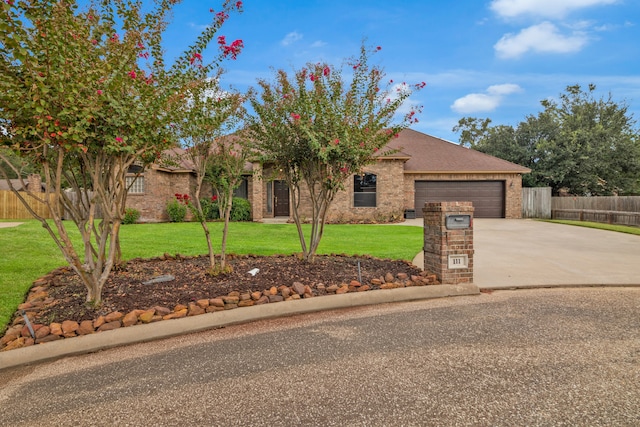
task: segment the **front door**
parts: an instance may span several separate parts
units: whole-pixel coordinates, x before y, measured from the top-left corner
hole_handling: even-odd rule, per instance
[[[285,181],[274,181],[274,216],[289,216],[289,190],[287,185]]]

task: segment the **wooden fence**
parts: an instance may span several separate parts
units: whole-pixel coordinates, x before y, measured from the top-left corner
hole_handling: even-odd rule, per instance
[[[560,219],[582,221],[588,221],[621,225],[640,226],[640,196],[601,196],[597,197],[552,197],[552,219]]]
[[[0,219],[31,219],[34,217],[31,214],[19,199],[12,191],[0,191]],[[26,192],[21,192],[22,197],[26,200],[31,208],[39,215],[45,218],[51,218],[49,210],[46,204],[38,201],[32,197],[28,196]],[[50,202],[54,196],[53,195],[48,195]],[[47,197],[47,194],[40,194],[41,197]]]
[[[551,187],[528,188],[524,187],[522,190],[522,212],[523,218],[542,218],[547,219],[551,218]]]

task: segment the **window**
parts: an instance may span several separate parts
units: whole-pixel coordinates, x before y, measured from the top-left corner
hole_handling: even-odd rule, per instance
[[[145,190],[144,180],[144,176],[141,174],[144,170],[142,166],[138,164],[131,164],[128,169],[127,172],[129,175],[125,177],[126,186],[128,190],[128,194],[144,194]]]
[[[377,177],[375,174],[366,173],[364,174],[354,176],[354,207],[376,207],[376,199]]]
[[[144,176],[140,175],[138,176],[128,176],[124,179],[126,179],[126,185],[128,189],[128,194],[143,194],[145,191],[144,180]]]
[[[241,198],[248,199],[248,182],[246,177],[242,177],[242,179],[238,187],[234,190],[233,195],[233,197],[237,197]]]

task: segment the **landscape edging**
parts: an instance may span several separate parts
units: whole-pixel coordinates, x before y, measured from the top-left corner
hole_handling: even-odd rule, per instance
[[[313,298],[247,307],[160,322],[144,324],[76,337],[72,339],[50,342],[45,345],[34,345],[0,353],[0,370],[18,366],[54,360],[63,357],[89,353],[119,346],[156,340],[237,324],[278,317],[283,317],[328,310],[387,303],[439,298],[453,296],[479,295],[480,291],[475,284],[461,284],[459,285],[436,285],[380,290],[358,293],[349,293],[319,298]]]

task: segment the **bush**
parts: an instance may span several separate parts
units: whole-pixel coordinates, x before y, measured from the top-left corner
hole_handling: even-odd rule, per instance
[[[230,214],[230,221],[250,221],[251,217],[251,207],[250,202],[246,199],[237,197],[239,198],[233,198],[232,208]]]
[[[122,224],[132,224],[136,223],[139,219],[141,214],[139,210],[132,208],[126,208],[125,210],[125,214],[123,219]]]
[[[174,198],[168,202],[166,208],[169,218],[170,222],[183,222],[186,216],[187,210],[187,206]]]
[[[219,207],[217,202],[209,198],[205,199],[201,199],[200,201],[206,221],[216,220],[220,218],[219,211]]]

